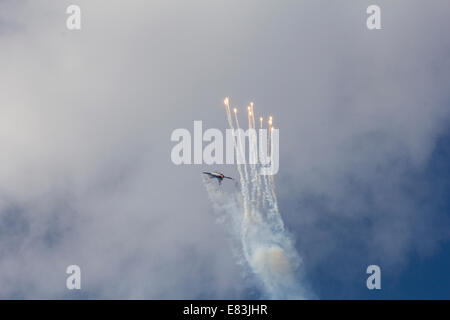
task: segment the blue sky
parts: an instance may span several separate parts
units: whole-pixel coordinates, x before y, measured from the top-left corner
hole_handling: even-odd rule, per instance
[[[311,270],[311,283],[321,298],[330,299],[449,299],[450,278],[448,274],[450,263],[449,253],[450,247],[448,240],[450,209],[449,181],[450,167],[450,137],[449,132],[439,137],[429,160],[423,169],[411,174],[413,179],[418,182],[418,186],[411,189],[411,196],[420,200],[422,204],[420,209],[431,215],[439,213],[438,223],[442,224],[442,229],[446,235],[431,251],[424,254],[419,253],[415,250],[411,250],[407,255],[405,263],[401,267],[393,266],[384,267],[382,259],[375,261],[361,259],[366,263],[361,263],[360,258],[346,259],[352,256],[354,250],[361,255],[360,251],[346,241],[332,253],[332,264],[329,260],[325,261],[314,270]],[[377,264],[381,267],[382,279],[382,290],[374,290],[370,291],[366,288],[365,280],[368,276],[365,272],[365,268],[372,263]],[[355,270],[347,286],[336,280],[336,273],[344,270]],[[346,230],[351,233],[355,231]]]

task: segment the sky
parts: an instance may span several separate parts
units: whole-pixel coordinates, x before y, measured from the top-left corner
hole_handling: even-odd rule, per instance
[[[450,3],[443,1],[406,0],[346,1],[205,1],[35,0],[0,0],[0,298],[36,299],[107,298],[142,299],[233,299],[262,297],[260,286],[234,258],[229,234],[214,214],[201,178],[202,170],[219,170],[236,177],[234,166],[174,165],[170,159],[172,131],[180,127],[193,131],[193,120],[202,120],[204,128],[227,128],[223,100],[227,95],[241,110],[252,100],[257,114],[274,116],[274,124],[280,131],[280,169],[275,178],[280,213],[302,260],[302,287],[308,288],[311,297],[322,299],[450,299],[450,195],[450,45],[448,21]],[[66,9],[71,3],[81,6],[82,30],[71,31],[66,28]],[[66,290],[66,266],[73,264],[81,266],[82,290]],[[366,266],[374,264],[381,266],[382,290],[367,290]],[[375,3],[381,7],[382,30],[367,30],[367,7]]]

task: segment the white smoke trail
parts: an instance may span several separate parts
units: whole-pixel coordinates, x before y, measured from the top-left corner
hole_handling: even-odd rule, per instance
[[[236,184],[235,191],[226,193],[214,180],[204,177],[203,181],[215,211],[220,214],[220,221],[227,225],[232,237],[234,252],[238,258],[238,262],[248,266],[250,271],[258,278],[262,285],[267,298],[280,299],[302,299],[306,297],[305,290],[300,284],[300,271],[301,260],[296,251],[291,237],[286,231],[278,207],[273,177],[259,176],[260,165],[251,165],[248,172],[244,164],[245,173],[238,169],[240,176],[240,185]],[[250,128],[254,128],[254,117],[253,104],[251,104],[249,122]],[[237,157],[242,150],[239,140],[234,139],[234,144]],[[234,129],[229,110],[227,105],[227,114],[230,127]],[[236,115],[236,128],[239,129],[238,120]],[[228,104],[228,98],[224,101]]]
[[[234,127],[230,109],[229,100],[228,96],[226,99],[225,97],[224,103],[226,108],[227,116],[228,123],[230,128],[234,131]],[[241,179],[241,184],[244,180],[241,165],[239,162],[237,165],[239,174]],[[236,138],[233,134],[233,142],[236,150]]]

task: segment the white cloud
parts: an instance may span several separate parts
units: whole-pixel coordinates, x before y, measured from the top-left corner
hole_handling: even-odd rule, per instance
[[[402,162],[419,169],[426,163],[435,141],[448,122],[449,42],[443,35],[450,5],[408,1],[409,8],[382,0],[383,30],[370,32],[365,29],[365,4],[331,4],[319,1],[284,3],[254,1],[213,4],[209,1],[150,1],[77,1],[82,9],[82,31],[65,30],[65,9],[70,2],[40,1],[26,2],[2,1],[0,13],[0,143],[2,156],[0,166],[0,227],[15,230],[0,236],[0,297],[55,297],[66,295],[64,269],[71,263],[82,267],[82,286],[91,296],[149,298],[237,297],[246,289],[240,285],[240,267],[235,265],[223,229],[215,223],[196,167],[174,167],[170,160],[170,133],[174,128],[191,126],[193,120],[202,119],[212,127],[226,127],[221,101],[226,94],[242,104],[254,99],[257,112],[272,112],[281,134],[281,165],[278,180],[293,228],[315,227],[297,238],[314,245],[314,231],[324,239],[333,235],[318,232],[314,212],[299,212],[300,218],[292,218],[291,203],[307,194],[324,195],[333,211],[352,218],[367,205],[364,199],[352,197],[341,181],[350,176],[368,189],[383,186],[395,191],[402,182]],[[403,223],[411,220],[404,210],[412,203],[398,193],[370,191],[378,206],[396,214],[392,224],[373,219],[386,232],[375,240],[383,248],[392,248],[392,258],[408,250],[414,229]],[[328,247],[322,246],[316,261],[324,261]],[[295,173],[290,184],[286,173]],[[391,178],[379,184],[385,175]],[[397,200],[399,208],[392,209]]]

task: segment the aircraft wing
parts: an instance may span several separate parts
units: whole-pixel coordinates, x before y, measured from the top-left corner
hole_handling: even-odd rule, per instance
[[[215,177],[215,176],[208,172],[202,172],[202,173],[207,175],[212,178]]]

